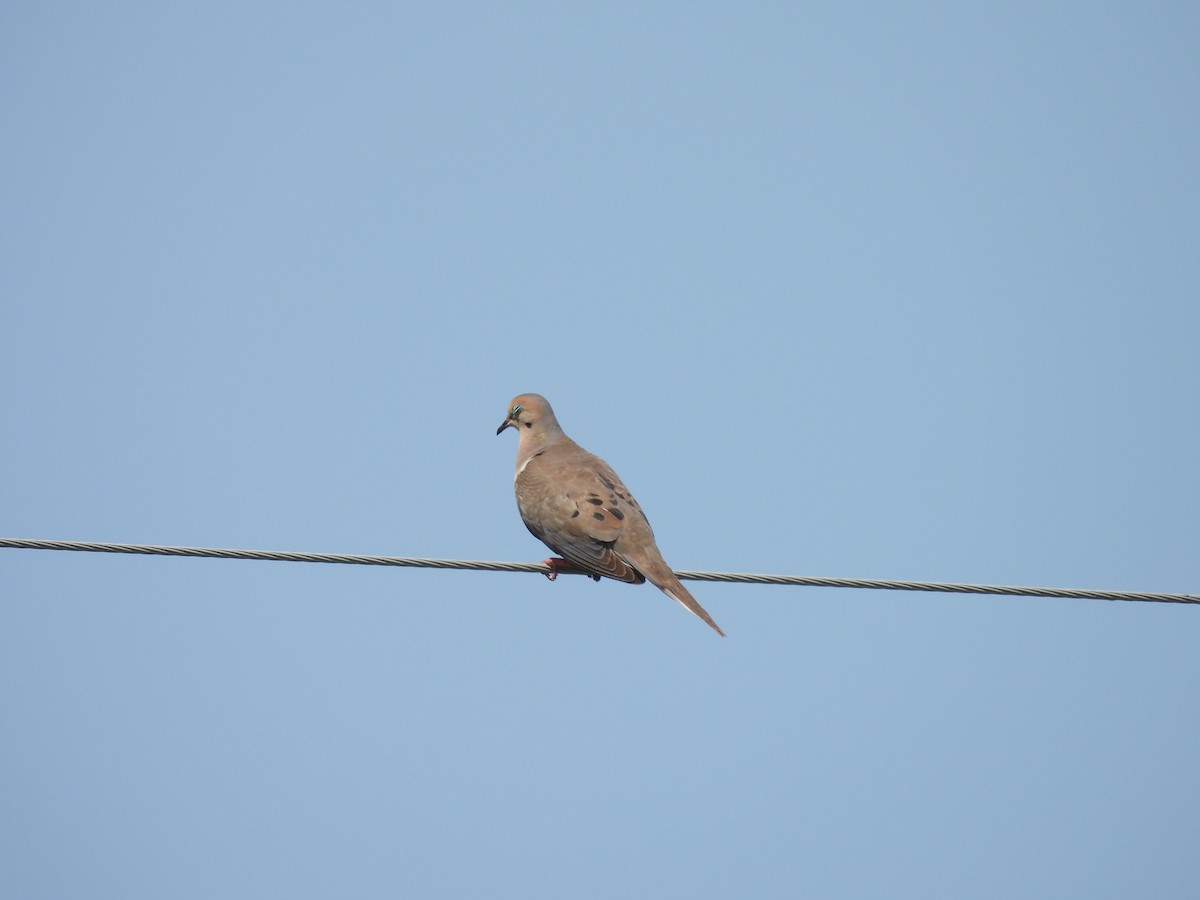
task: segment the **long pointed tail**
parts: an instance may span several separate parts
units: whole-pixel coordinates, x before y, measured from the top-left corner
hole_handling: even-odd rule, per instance
[[[700,618],[722,637],[727,636],[709,614],[672,573],[669,579],[663,578],[661,582],[657,579],[652,579],[653,583],[668,596],[680,603],[683,607]]]

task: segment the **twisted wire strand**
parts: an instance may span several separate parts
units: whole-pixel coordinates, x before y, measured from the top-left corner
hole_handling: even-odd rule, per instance
[[[543,564],[470,560],[211,548],[8,538],[0,538],[0,548],[53,550],[172,556],[408,567],[550,574],[550,568]],[[1192,604],[1200,604],[1200,595],[1168,593],[912,581],[883,580],[681,570],[675,573],[680,579],[710,582],[868,589],[1012,596],[1091,599]],[[562,574],[575,574],[563,569]]]

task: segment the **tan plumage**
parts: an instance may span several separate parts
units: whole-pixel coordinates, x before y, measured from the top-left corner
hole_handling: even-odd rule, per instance
[[[521,394],[513,400],[497,434],[511,427],[520,433],[515,482],[516,502],[527,529],[571,566],[589,575],[637,584],[649,581],[724,636],[724,632],[678,579],[659,553],[649,522],[632,495],[607,463],[580,447],[563,432],[547,400],[536,394]]]

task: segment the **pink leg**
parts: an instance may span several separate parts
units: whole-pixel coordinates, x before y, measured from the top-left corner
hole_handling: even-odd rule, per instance
[[[600,581],[600,576],[586,571],[576,566],[566,559],[556,557],[552,557],[544,560],[542,564],[549,567],[550,571],[546,575],[549,581],[555,581],[559,574],[579,574],[586,575],[596,581]]]

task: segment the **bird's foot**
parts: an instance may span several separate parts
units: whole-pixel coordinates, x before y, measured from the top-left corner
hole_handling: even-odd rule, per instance
[[[549,581],[555,581],[559,574],[581,574],[586,575],[596,581],[600,581],[600,576],[594,574],[581,569],[565,559],[556,557],[552,557],[544,560],[542,564],[548,567],[551,570],[545,574]]]
[[[565,559],[554,557],[544,559],[542,564],[549,567],[550,571],[546,575],[549,581],[555,581],[560,572],[570,572],[572,568],[571,564]]]

